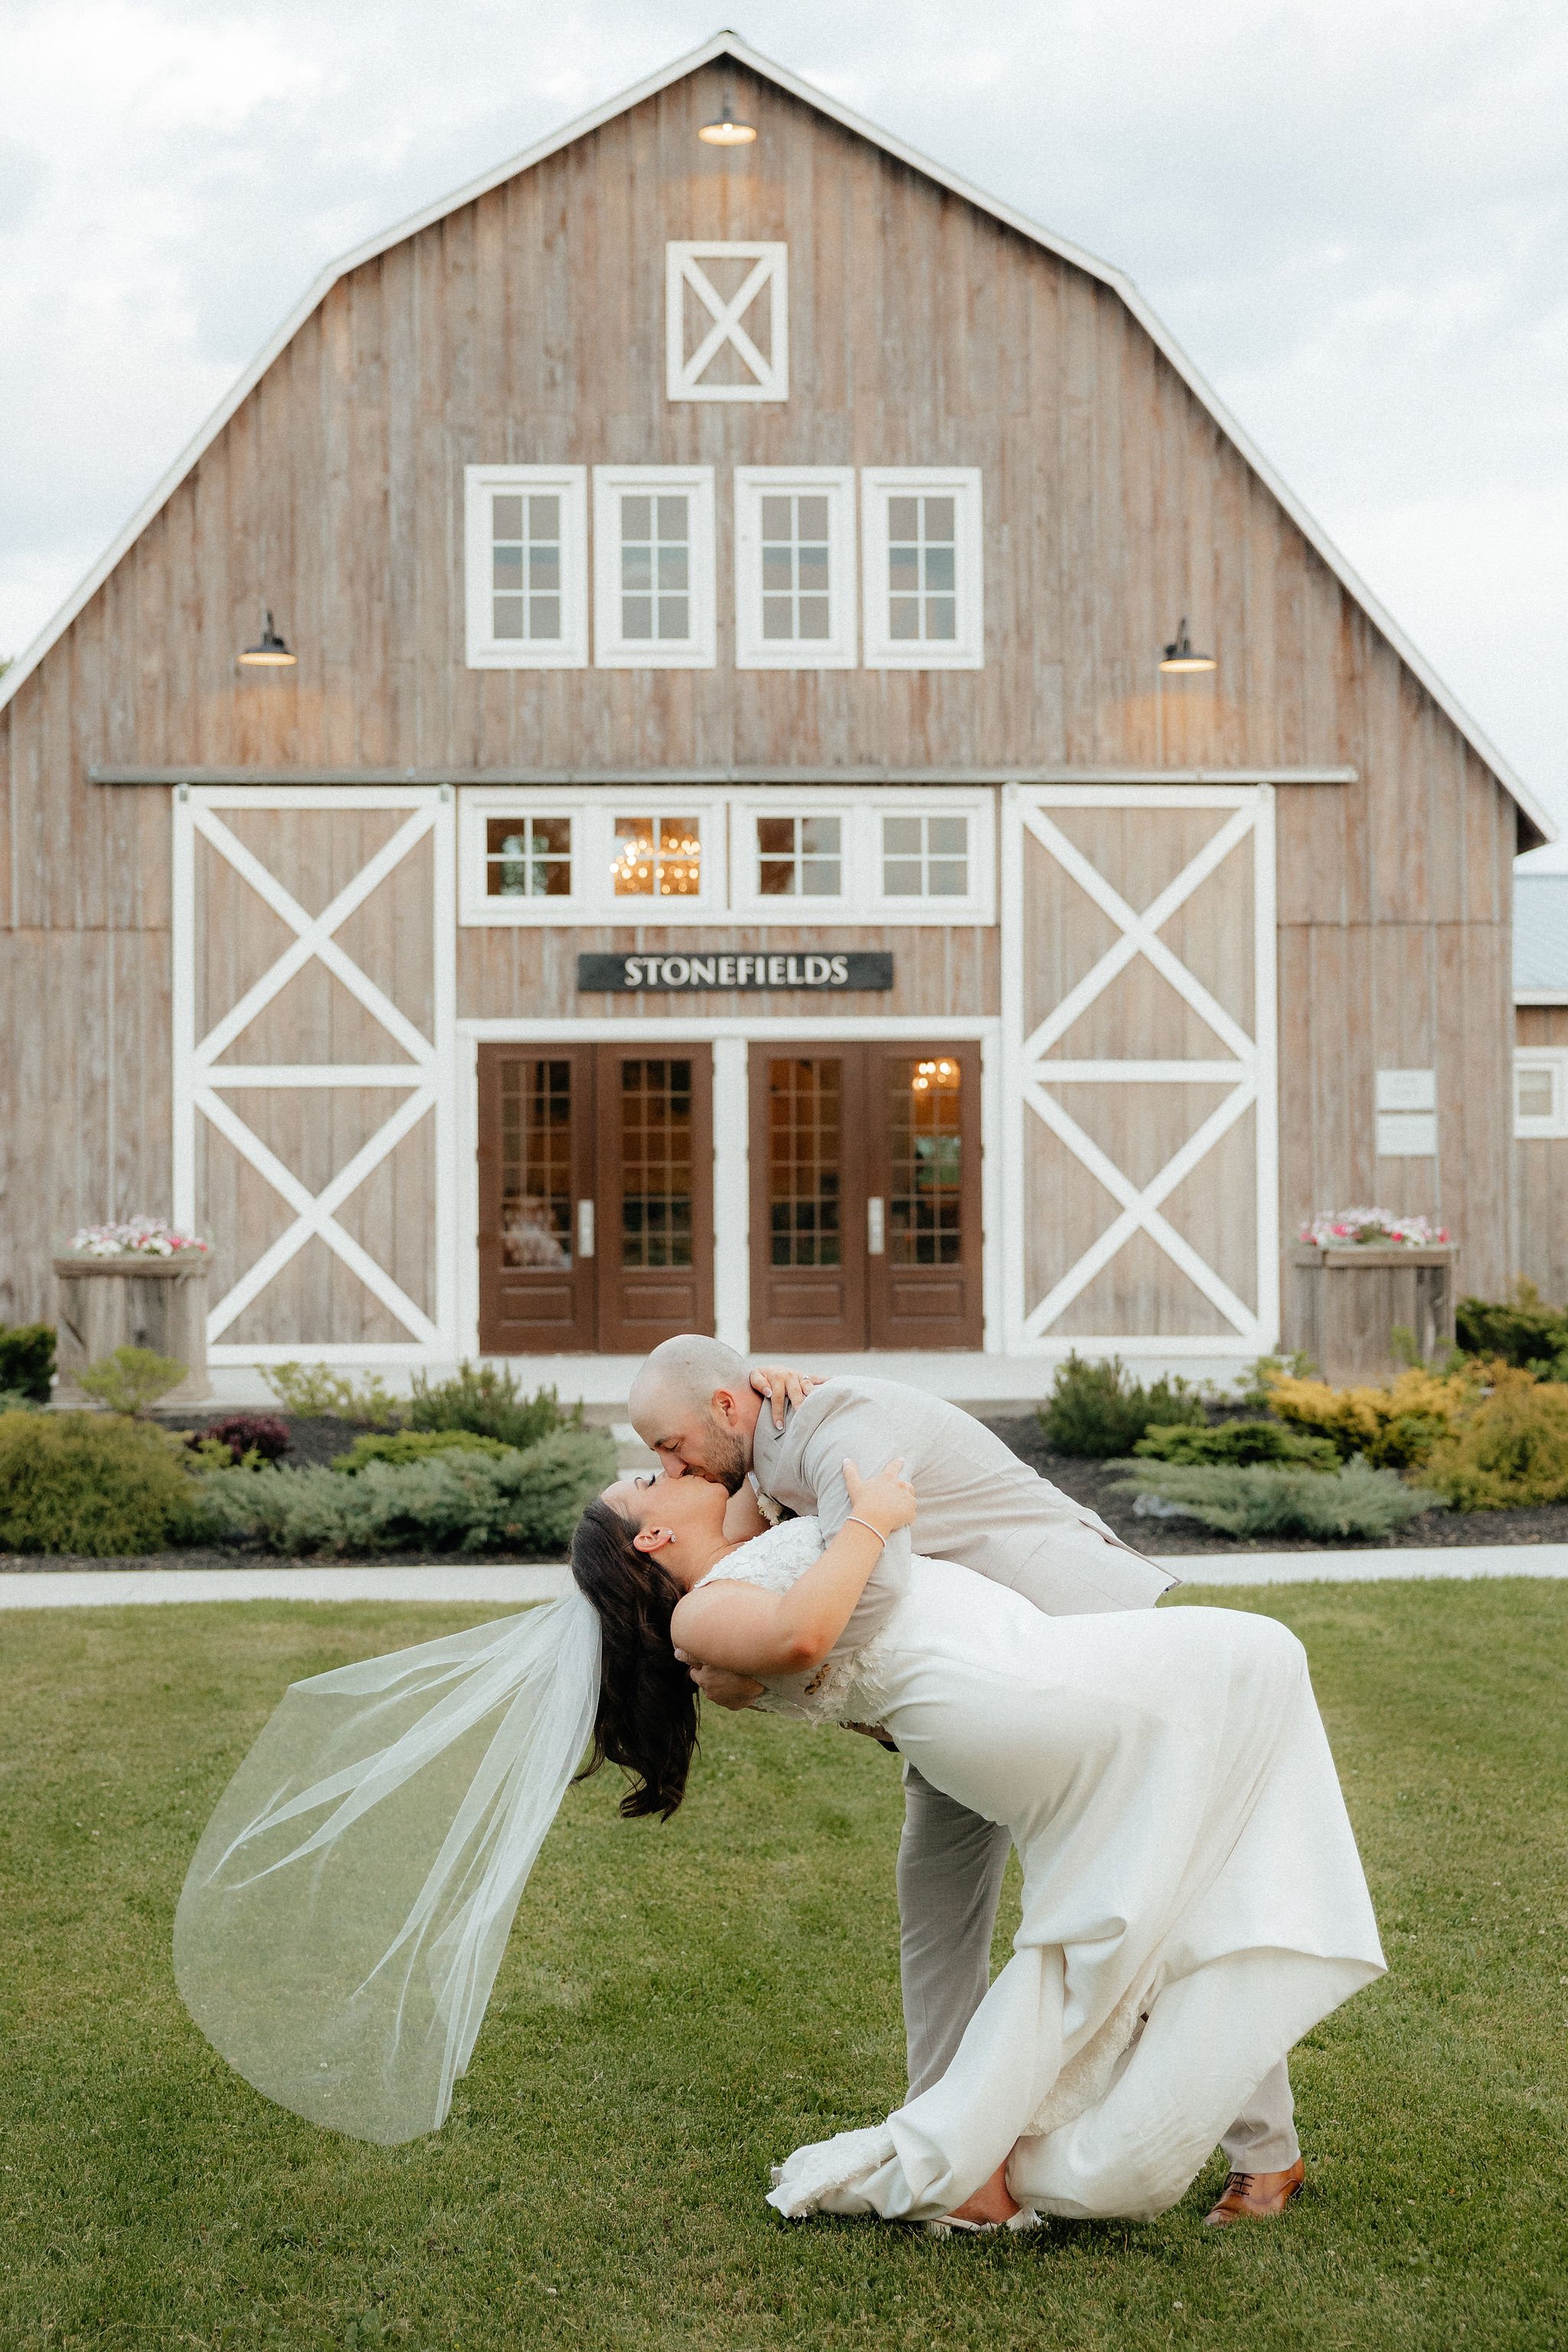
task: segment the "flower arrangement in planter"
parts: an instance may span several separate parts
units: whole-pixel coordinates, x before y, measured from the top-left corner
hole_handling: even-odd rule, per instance
[[[1300,1230],[1301,1243],[1321,1248],[1377,1247],[1385,1248],[1393,1246],[1430,1247],[1447,1244],[1450,1238],[1447,1228],[1435,1225],[1426,1216],[1397,1216],[1378,1207],[1354,1207],[1343,1210],[1320,1213]]]
[[[189,1254],[207,1255],[211,1245],[201,1237],[180,1231],[162,1219],[140,1215],[122,1222],[110,1222],[79,1228],[70,1244],[70,1254],[103,1258],[138,1256],[167,1259]]]

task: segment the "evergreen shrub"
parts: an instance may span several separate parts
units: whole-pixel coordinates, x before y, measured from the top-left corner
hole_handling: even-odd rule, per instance
[[[1424,1474],[1454,1507],[1466,1511],[1538,1507],[1568,1501],[1568,1387],[1560,1382],[1538,1383],[1518,1372],[1479,1402],[1434,1449]]]
[[[1460,1300],[1455,1312],[1457,1343],[1466,1354],[1498,1360],[1549,1380],[1568,1381],[1568,1310],[1547,1307],[1534,1284],[1520,1276],[1508,1302],[1489,1302],[1472,1297]]]
[[[352,1447],[327,1465],[336,1474],[355,1475],[374,1462],[399,1465],[429,1458],[430,1454],[455,1450],[483,1453],[496,1457],[515,1450],[492,1438],[461,1428],[428,1430],[404,1430],[384,1433],[368,1433],[356,1439]]]
[[[405,1409],[378,1375],[355,1376],[329,1367],[291,1361],[265,1369],[264,1377],[286,1411],[302,1417],[338,1417],[375,1429],[392,1429],[405,1418]]]
[[[15,1392],[37,1403],[48,1403],[56,1364],[56,1333],[53,1327],[41,1323],[0,1327],[0,1391]]]
[[[183,1447],[175,1438],[146,1422],[88,1412],[48,1414],[16,1411],[0,1415],[0,1550],[21,1554],[75,1554],[93,1558],[143,1555],[194,1538],[200,1530],[199,1488],[182,1465]]]
[[[122,1345],[76,1375],[79,1387],[118,1414],[139,1414],[184,1379],[187,1368],[184,1362],[145,1348]]]
[[[1073,1353],[1058,1369],[1049,1398],[1037,1412],[1042,1432],[1052,1451],[1066,1455],[1104,1459],[1129,1454],[1152,1424],[1203,1424],[1205,1419],[1201,1392],[1185,1380],[1163,1378],[1147,1387],[1131,1379],[1119,1359],[1090,1361]]]
[[[371,1460],[352,1477],[327,1468],[207,1471],[200,1480],[215,1524],[231,1539],[254,1541],[282,1556],[343,1555],[411,1550],[468,1555],[501,1550],[561,1557],[585,1503],[616,1476],[616,1450],[607,1433],[566,1427],[527,1449],[447,1448],[403,1463]]]
[[[1386,1537],[1426,1509],[1442,1507],[1440,1495],[1406,1485],[1393,1470],[1373,1467],[1359,1457],[1326,1475],[1302,1465],[1262,1464],[1251,1465],[1142,1464],[1124,1486],[1175,1507],[1178,1513],[1238,1538],[1275,1535],[1373,1539]]]
[[[1332,1439],[1303,1434],[1271,1420],[1235,1420],[1211,1427],[1192,1425],[1153,1425],[1132,1450],[1136,1457],[1177,1464],[1245,1466],[1270,1463],[1295,1463],[1321,1472],[1333,1472],[1340,1466],[1341,1455]]]
[[[423,1374],[415,1374],[407,1422],[416,1432],[465,1430],[514,1447],[528,1447],[563,1428],[583,1426],[582,1404],[566,1412],[561,1406],[554,1388],[543,1389],[525,1399],[511,1370],[488,1366],[474,1367],[465,1360],[457,1373],[442,1382],[430,1382]]]
[[[1424,1465],[1441,1438],[1474,1408],[1485,1381],[1526,1379],[1506,1368],[1472,1362],[1458,1372],[1441,1374],[1421,1367],[1409,1368],[1389,1385],[1334,1388],[1325,1381],[1279,1374],[1264,1376],[1271,1412],[1294,1427],[1331,1441],[1345,1461],[1360,1454],[1373,1466],[1403,1470]]]

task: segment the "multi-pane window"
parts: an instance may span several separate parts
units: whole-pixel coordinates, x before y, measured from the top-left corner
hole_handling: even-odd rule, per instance
[[[761,816],[756,819],[759,888],[763,897],[841,897],[843,890],[842,819],[837,815]]]
[[[689,1058],[633,1059],[621,1064],[623,1152],[621,1264],[626,1269],[689,1267],[693,1264],[693,1134],[692,1066]]]
[[[665,495],[623,494],[620,499],[621,635],[627,644],[686,641],[690,635],[690,501],[683,492]]]
[[[768,1186],[770,1264],[775,1267],[837,1267],[842,1262],[843,1064],[841,1058],[771,1058],[768,1067]]]
[[[595,468],[595,659],[598,666],[629,667],[711,667],[716,658],[712,467],[602,467]]]
[[[890,1059],[887,1066],[890,1185],[888,1207],[887,1252],[895,1265],[956,1265],[963,1262],[961,1066],[957,1060],[939,1057],[908,1061]]]
[[[956,635],[956,581],[955,501],[952,495],[910,495],[890,498],[888,508],[888,561],[889,635],[894,643],[922,641],[951,645]]]
[[[558,643],[562,636],[562,500],[559,494],[497,492],[490,495],[491,535],[492,637],[499,643],[516,640]]]
[[[1528,1049],[1516,1058],[1514,1077],[1515,1096],[1514,1134],[1521,1139],[1552,1139],[1568,1136],[1568,1049]]]
[[[969,818],[963,814],[900,814],[882,818],[882,889],[887,898],[963,898],[969,894]]]
[[[825,492],[799,494],[784,492],[763,495],[761,502],[763,637],[766,642],[826,642],[830,635],[830,562],[828,499]]]
[[[496,465],[466,468],[467,657],[470,667],[580,667],[587,659],[586,475],[584,467]]]
[[[614,843],[611,865],[612,891],[615,898],[685,898],[700,897],[701,887],[701,839],[699,821],[695,816],[650,814],[616,817],[614,822]]]
[[[515,817],[490,818],[486,821],[486,896],[492,898],[567,898],[572,893],[572,819],[569,815],[540,816],[527,814]]]
[[[500,1134],[502,1264],[511,1268],[570,1269],[572,1263],[572,1127],[571,1064],[565,1060],[514,1060],[504,1062],[501,1073]]]
[[[980,667],[984,662],[982,479],[975,469],[875,468],[862,473],[865,587],[865,658],[868,667],[924,668]]]

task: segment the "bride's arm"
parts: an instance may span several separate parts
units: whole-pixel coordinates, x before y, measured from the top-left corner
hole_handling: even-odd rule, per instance
[[[808,1673],[827,1657],[849,1620],[889,1535],[915,1518],[915,1497],[896,1460],[871,1478],[862,1480],[853,1463],[846,1461],[844,1473],[855,1517],[842,1527],[815,1563],[782,1595],[723,1577],[721,1566],[680,1600],[672,1616],[670,1631],[673,1645],[700,1663],[751,1676]]]

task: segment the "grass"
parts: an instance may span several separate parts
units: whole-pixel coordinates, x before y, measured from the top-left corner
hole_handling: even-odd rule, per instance
[[[895,1761],[866,1741],[752,1719],[710,1721],[692,1800],[670,1827],[619,1823],[610,1776],[573,1792],[531,1886],[472,2067],[442,2134],[391,2152],[329,2137],[259,2100],[208,2052],[179,2008],[166,1960],[173,1905],[200,1822],[286,1680],[463,1622],[454,1608],[251,1604],[7,1614],[0,1667],[0,1908],[7,1954],[0,1987],[0,2345],[47,2349],[407,2347],[407,2352],[1261,2352],[1561,2347],[1567,2330],[1568,1986],[1568,1585],[1519,1581],[1297,1587],[1226,1600],[1280,1614],[1307,1640],[1388,1941],[1392,1975],[1313,2033],[1293,2061],[1310,2189],[1285,2221],[1217,2235],[1201,2227],[1219,2161],[1175,2211],[1149,2225],[1054,2225],[1035,2239],[942,2243],[857,2221],[779,2222],[762,2202],[768,2164],[803,2138],[879,2117],[901,2094],[892,1864],[900,1806]]]

